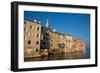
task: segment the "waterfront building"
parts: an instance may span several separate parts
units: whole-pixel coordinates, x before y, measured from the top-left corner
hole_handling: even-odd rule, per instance
[[[65,46],[64,51],[65,52],[72,52],[72,51],[73,47],[72,49],[73,41],[72,43],[73,38],[72,35],[66,34],[64,34],[64,40],[63,38]]]
[[[59,46],[58,33],[52,30],[50,36],[50,48],[49,49],[50,53],[59,53],[60,51]]]
[[[25,58],[32,57],[36,57],[40,56],[39,52],[40,54],[40,43],[41,29],[41,22],[36,20],[32,21],[30,21],[24,20],[24,56]]]
[[[78,38],[74,38],[73,41],[74,45],[73,43],[73,47],[72,47],[74,52],[77,51],[85,51],[85,43],[81,40]]]

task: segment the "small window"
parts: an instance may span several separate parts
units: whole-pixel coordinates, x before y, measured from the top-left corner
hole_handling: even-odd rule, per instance
[[[30,24],[30,29],[32,29],[32,26]]]
[[[36,44],[38,45],[39,43],[37,40]]]
[[[45,44],[45,42],[42,43]]]
[[[53,44],[50,45],[53,46]]]
[[[38,52],[39,51],[37,47],[36,52]]]
[[[37,31],[39,31],[39,27],[38,26]]]
[[[29,39],[28,44],[31,44],[31,41]]]

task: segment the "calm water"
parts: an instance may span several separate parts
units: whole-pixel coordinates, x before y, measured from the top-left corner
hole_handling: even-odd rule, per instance
[[[58,54],[54,55],[50,55],[46,57],[45,57],[31,58],[25,59],[24,58],[25,62],[34,61],[42,61],[55,60],[65,60],[78,59],[89,59],[90,57],[90,50],[88,49],[87,48],[86,52],[80,52],[68,53]]]

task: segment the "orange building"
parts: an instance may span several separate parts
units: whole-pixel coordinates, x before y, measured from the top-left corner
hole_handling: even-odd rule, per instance
[[[85,43],[81,40],[78,38],[74,38],[73,41],[73,51],[85,51]]]

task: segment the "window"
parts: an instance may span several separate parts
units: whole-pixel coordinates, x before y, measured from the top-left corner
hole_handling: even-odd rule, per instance
[[[37,31],[39,31],[39,27],[38,26]]]
[[[50,45],[53,46],[53,44]]]
[[[31,44],[31,41],[29,39],[28,44]]]
[[[38,52],[39,51],[37,47],[36,52]]]
[[[32,29],[32,26],[30,24],[30,29]]]
[[[42,43],[45,44],[45,42]]]
[[[39,43],[37,40],[36,44],[38,45]]]

